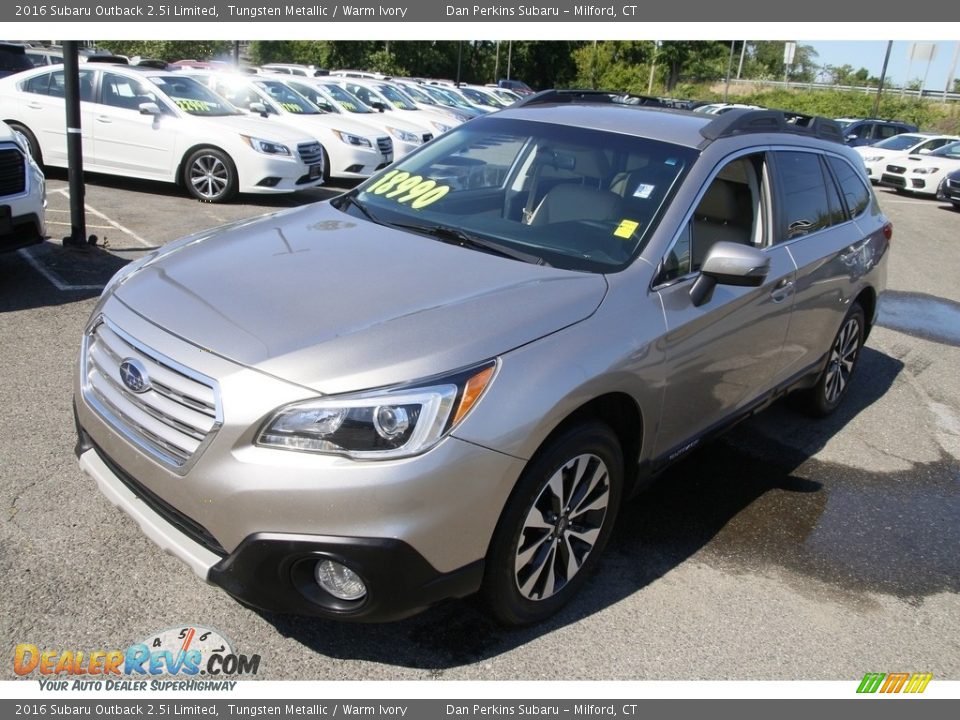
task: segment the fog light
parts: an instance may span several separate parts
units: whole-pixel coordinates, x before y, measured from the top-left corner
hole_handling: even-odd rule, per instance
[[[365,585],[358,575],[347,567],[335,561],[329,560],[323,560],[318,563],[315,569],[315,578],[320,587],[338,599],[348,601],[361,600],[367,593]]]

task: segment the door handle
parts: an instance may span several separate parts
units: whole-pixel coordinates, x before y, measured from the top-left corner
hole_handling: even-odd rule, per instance
[[[113,121],[107,116],[101,115],[96,118],[98,122],[105,123],[105,124],[109,124]]]
[[[794,292],[794,283],[790,280],[784,279],[778,282],[769,295],[773,303],[781,303]]]
[[[39,110],[44,108],[41,104],[33,102],[29,102],[28,101],[27,106],[32,109],[37,109]]]
[[[846,252],[840,254],[840,259],[843,263],[848,264],[858,256],[868,244],[869,240],[865,240],[861,242],[850,246],[846,250]]]

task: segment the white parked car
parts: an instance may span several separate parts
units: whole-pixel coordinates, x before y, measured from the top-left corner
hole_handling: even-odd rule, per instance
[[[366,105],[374,109],[416,125],[431,133],[434,137],[450,130],[455,124],[448,118],[433,112],[421,109],[409,98],[385,81],[365,79],[341,78],[336,79],[340,86],[362,101]]]
[[[322,148],[314,138],[281,125],[247,116],[198,82],[180,73],[116,65],[87,63],[80,69],[81,115],[84,166],[86,171],[177,183],[202,202],[226,202],[238,193],[285,193],[313,187],[323,182]],[[64,68],[50,65],[0,79],[0,106],[3,119],[27,138],[37,163],[67,168],[67,150],[64,101]]]
[[[893,188],[900,192],[907,192],[935,198],[941,183],[952,171],[960,169],[960,142],[954,142],[924,155],[900,155],[888,161],[881,176],[880,185]]]
[[[952,142],[960,141],[960,137],[930,133],[902,133],[888,138],[873,145],[859,146],[854,148],[863,158],[868,176],[874,184],[878,183],[886,164],[893,161],[895,157],[902,155],[922,156]]]
[[[409,122],[395,113],[380,112],[368,106],[358,98],[338,85],[333,79],[321,78],[291,78],[288,81],[291,87],[324,110],[340,112],[348,117],[354,117],[389,134],[393,141],[394,159],[399,159],[433,138],[433,133],[426,130],[423,126]]]
[[[363,179],[393,162],[393,141],[383,130],[349,117],[329,114],[300,94],[288,82],[292,76],[253,76],[231,73],[201,73],[189,74],[231,102],[235,106],[288,126],[311,136],[320,142],[324,151],[325,177]]]
[[[45,205],[45,177],[31,155],[27,138],[4,123],[0,121],[0,252],[12,250],[40,241],[45,235],[44,209]]]
[[[437,99],[420,88],[417,82],[394,79],[390,83],[416,104],[418,108],[429,111],[442,116],[454,118],[459,124],[477,117],[483,113],[458,107],[451,101],[447,104],[443,104]]]

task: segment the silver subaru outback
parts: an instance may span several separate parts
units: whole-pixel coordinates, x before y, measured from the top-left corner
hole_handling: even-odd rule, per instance
[[[735,110],[719,117],[632,105],[628,97],[585,91],[545,91],[508,109],[458,127],[333,201],[302,207],[185,238],[125,267],[106,288],[85,331],[75,390],[80,466],[159,546],[184,560],[201,577],[259,608],[348,620],[398,619],[444,599],[479,592],[493,616],[508,625],[536,622],[557,611],[585,584],[610,535],[623,499],[720,430],[794,391],[815,415],[827,415],[843,400],[877,311],[891,235],[859,160],[834,122],[773,111]]]

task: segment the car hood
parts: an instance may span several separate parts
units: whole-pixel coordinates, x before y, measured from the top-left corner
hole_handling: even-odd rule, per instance
[[[137,313],[170,332],[220,356],[323,393],[337,393],[415,380],[478,363],[590,317],[603,299],[608,284],[602,275],[565,271],[478,252],[358,219],[322,203],[281,213],[174,247],[134,271],[114,290],[115,297]]]
[[[898,158],[897,160],[902,162],[910,170],[923,167],[955,167],[960,165],[960,158],[941,156],[924,155],[922,156],[909,156],[905,158]]]
[[[317,142],[304,131],[258,117],[243,115],[228,115],[209,118],[194,116],[187,116],[193,121],[206,124],[216,123],[226,130],[232,130],[240,134],[291,144],[295,147],[298,143]]]

